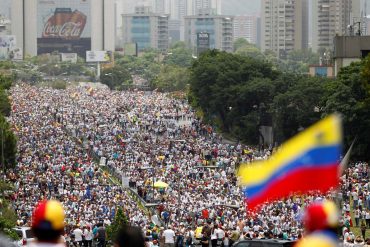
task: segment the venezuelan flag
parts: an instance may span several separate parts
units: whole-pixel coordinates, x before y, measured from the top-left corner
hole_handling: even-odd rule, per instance
[[[319,190],[324,192],[337,185],[339,178],[338,172],[340,160],[342,139],[341,120],[338,115],[331,115],[305,130],[283,144],[280,149],[267,160],[256,162],[250,165],[244,164],[239,168],[238,173],[240,180],[240,185],[244,187],[244,193],[247,199],[248,209],[252,210],[257,206],[267,201],[285,197],[297,192],[302,193],[314,190]]]

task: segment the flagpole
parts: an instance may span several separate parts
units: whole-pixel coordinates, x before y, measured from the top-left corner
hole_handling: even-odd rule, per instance
[[[357,136],[356,136],[347,152],[344,157],[340,163],[339,170],[339,176],[342,176],[344,172],[348,166],[349,161],[352,150],[353,147],[357,139]]]

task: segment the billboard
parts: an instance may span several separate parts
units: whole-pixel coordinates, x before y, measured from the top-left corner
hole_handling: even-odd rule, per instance
[[[112,52],[110,51],[86,51],[86,62],[111,62],[112,60]]]
[[[209,33],[201,32],[202,33],[197,33],[197,51],[198,55],[207,50],[210,48],[210,37]]]
[[[10,59],[15,60],[22,60],[23,58],[23,54],[21,49],[17,47],[16,46],[16,37],[13,35],[4,35],[0,36],[0,60],[6,60]]]
[[[13,35],[3,35],[1,36],[0,37],[0,47],[5,48],[9,48],[7,49],[14,48],[16,47],[16,37]]]
[[[61,53],[61,61],[64,62],[77,63],[77,53]]]
[[[76,53],[83,57],[86,51],[91,49],[91,0],[38,0],[37,13],[37,53],[39,54],[56,52],[65,53]]]

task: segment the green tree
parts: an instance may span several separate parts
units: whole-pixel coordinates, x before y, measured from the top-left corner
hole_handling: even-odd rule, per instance
[[[122,58],[116,60],[116,66],[123,67],[127,69],[132,75],[139,75],[143,78],[149,82],[151,82],[157,77],[160,72],[161,66],[160,62],[161,58],[161,54],[157,51],[153,49],[148,49],[142,53],[139,57],[129,56],[125,56]]]
[[[8,76],[0,74],[0,113],[5,116],[9,116],[11,111],[11,105],[8,96],[7,90],[10,89],[13,80],[13,76]]]
[[[288,53],[287,60],[293,61],[296,62],[301,62],[308,65],[313,64],[318,64],[319,62],[320,57],[319,53],[316,53],[311,50],[313,49],[306,49],[302,50],[294,50]]]
[[[260,50],[260,49],[255,46],[251,44],[245,46],[243,46],[239,48],[234,52],[239,55],[248,56],[252,57],[256,59],[265,59],[265,57],[261,51]]]
[[[5,90],[0,89],[0,113],[3,115],[8,117],[10,115],[11,109],[11,105],[9,101],[8,94]]]
[[[11,77],[13,76],[5,75],[0,74],[0,89],[6,90],[10,89],[10,88],[12,84],[12,82],[14,78]]]
[[[18,239],[18,235],[16,233],[12,228],[16,226],[16,223],[17,217],[13,209],[12,208],[8,198],[10,194],[8,193],[13,193],[13,187],[7,183],[0,181],[0,232],[15,240]]]
[[[113,221],[111,225],[107,227],[107,235],[109,240],[114,240],[120,228],[128,224],[127,216],[124,213],[124,211],[122,207],[118,207],[117,210],[117,212]]]
[[[286,91],[275,95],[271,109],[272,114],[273,112],[273,117],[275,137],[278,142],[282,142],[296,134],[300,130],[308,127],[321,118],[321,110],[323,106],[321,102],[323,95],[325,95],[324,88],[325,81],[320,78],[308,78],[300,76],[296,76],[295,79],[296,83],[288,87]]]
[[[247,127],[250,131],[248,133],[256,132],[261,121],[261,112],[260,105],[267,105],[271,102],[274,89],[274,85],[270,82],[276,79],[279,73],[273,70],[270,63],[249,57],[212,50],[203,53],[197,61],[195,61],[191,69],[190,84],[190,93],[189,98],[193,104],[204,112],[206,120],[216,123],[222,131],[229,132],[249,142],[255,142],[258,138],[258,133],[252,137],[243,134]]]
[[[192,63],[193,60],[192,53],[191,49],[187,48],[185,43],[180,41],[172,45],[168,52],[164,57],[163,63],[167,65],[174,65],[182,67],[190,67]]]
[[[366,160],[370,158],[370,155],[368,151],[370,147],[370,135],[369,131],[370,125],[370,103],[369,81],[368,72],[370,68],[370,57],[368,57],[360,62],[353,63],[349,66],[342,68],[338,75],[337,80],[333,83],[328,85],[326,89],[326,98],[324,110],[324,115],[338,112],[342,114],[343,118],[345,148],[348,148],[352,141],[357,138],[352,157],[359,160]]]
[[[130,74],[129,71],[127,71],[125,67],[119,65],[112,68],[102,70],[101,76],[100,78],[102,83],[105,84],[111,89],[119,90],[124,89],[125,85],[129,85],[132,84],[132,79]]]
[[[12,69],[16,67],[12,61],[0,61],[0,69],[7,70]]]
[[[161,71],[157,77],[154,81],[153,86],[158,89],[162,91],[174,91],[185,90],[187,85],[189,81],[189,72],[187,68],[180,67],[175,65],[164,65],[161,67]]]
[[[256,59],[261,59],[261,60],[265,59],[265,57],[258,47],[253,44],[249,43],[246,39],[242,38],[238,38],[238,39],[234,41],[234,53],[240,55],[244,56],[248,56],[252,57]]]
[[[235,53],[239,48],[240,48],[244,46],[248,46],[249,44],[249,42],[244,38],[239,38],[235,40],[233,44],[233,49]]]
[[[2,115],[0,115],[0,154],[1,169],[14,168],[16,164],[16,155],[17,151],[16,142],[17,144],[16,138],[10,127],[10,125]]]

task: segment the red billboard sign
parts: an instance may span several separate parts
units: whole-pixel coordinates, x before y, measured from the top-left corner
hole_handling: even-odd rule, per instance
[[[51,16],[44,25],[42,33],[42,38],[53,38],[74,39],[79,39],[84,29],[86,24],[87,16],[81,12],[77,10],[73,11],[69,8],[56,8],[54,15]]]

